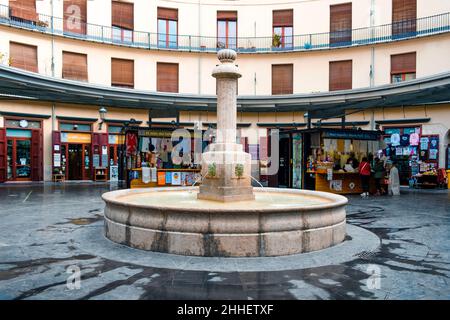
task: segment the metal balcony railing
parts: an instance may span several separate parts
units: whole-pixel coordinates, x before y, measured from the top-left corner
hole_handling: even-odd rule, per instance
[[[266,37],[239,37],[232,43],[236,43],[234,49],[240,53],[258,53],[307,51],[374,44],[414,38],[450,32],[450,12],[412,20],[407,20],[396,23],[329,33],[320,33],[300,35],[295,35],[280,42],[289,44],[286,46],[276,42],[272,36]],[[212,37],[188,35],[170,35],[137,31],[113,32],[113,27],[79,22],[76,27],[72,27],[62,18],[39,14],[35,21],[21,19],[11,15],[8,6],[0,5],[0,25],[5,25],[72,38],[131,47],[155,50],[170,50],[194,52],[215,52],[221,48],[223,40],[216,37]]]

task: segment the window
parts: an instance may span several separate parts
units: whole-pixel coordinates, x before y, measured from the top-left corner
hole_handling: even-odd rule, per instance
[[[352,3],[343,3],[345,4],[331,5],[330,8],[330,45],[347,45],[351,43],[352,39]]]
[[[87,59],[87,55],[85,54],[76,53],[63,51],[63,64],[62,77],[65,79],[75,80],[82,81],[88,81]]]
[[[235,49],[237,46],[237,11],[217,11],[217,48],[231,48]]]
[[[293,64],[281,64],[279,65],[272,65],[272,95],[289,94],[293,94]]]
[[[275,47],[288,48],[293,48],[293,10],[273,10],[273,34],[280,36],[280,42],[276,42],[274,37],[273,46]]]
[[[37,47],[35,46],[28,45],[14,42],[10,42],[10,52],[11,66],[14,67],[33,72],[38,72]]]
[[[131,60],[112,58],[111,61],[111,84],[112,86],[128,88],[134,88],[134,62],[135,61]]]
[[[9,0],[10,15],[13,20],[17,20],[22,22],[26,22],[30,23],[38,20],[38,16],[36,10],[36,0]]]
[[[87,0],[64,0],[64,23],[63,27],[65,33],[86,34],[87,12]]]
[[[134,8],[133,3],[128,3],[116,1],[112,1],[112,40],[118,42],[133,42],[134,18]]]
[[[178,70],[178,64],[174,63],[163,63],[157,62],[157,91],[164,92],[169,92],[178,93],[178,77],[179,79]]]
[[[416,77],[416,52],[411,53],[392,55],[391,58],[391,82],[394,83],[415,79]]]
[[[392,36],[407,36],[412,34],[416,32],[417,6],[417,0],[392,0]]]
[[[334,61],[329,63],[329,91],[345,90],[352,89],[352,60],[345,61]]]
[[[178,20],[178,9],[162,8],[158,7],[158,47],[167,48],[176,48],[177,46]]]

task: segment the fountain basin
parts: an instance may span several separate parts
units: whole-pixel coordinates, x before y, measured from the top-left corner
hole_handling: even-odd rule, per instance
[[[244,257],[279,256],[319,250],[338,244],[345,239],[346,211],[347,197],[328,193],[303,190],[268,188],[254,188],[255,200],[222,203],[221,202],[197,199],[198,187],[170,187],[168,188],[134,189],[121,190],[105,193],[102,197],[105,202],[105,236],[115,242],[139,249],[183,255],[226,257]]]

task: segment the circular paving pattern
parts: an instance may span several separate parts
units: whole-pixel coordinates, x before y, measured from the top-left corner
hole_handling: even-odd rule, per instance
[[[287,256],[273,257],[234,258],[185,256],[139,250],[115,243],[107,239],[104,235],[103,224],[99,222],[86,227],[76,230],[75,245],[78,249],[90,254],[117,261],[150,267],[168,269],[219,272],[256,272],[273,271],[294,270],[338,264],[357,259],[362,255],[378,250],[381,240],[373,233],[363,228],[347,224],[347,235],[345,241],[333,247],[313,252]]]

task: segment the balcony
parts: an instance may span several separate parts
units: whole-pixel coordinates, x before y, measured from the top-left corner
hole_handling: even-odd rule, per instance
[[[264,53],[310,51],[369,45],[423,37],[450,32],[450,12],[443,14],[389,24],[343,31],[336,33],[321,33],[298,35],[292,36],[292,45],[284,47],[273,46],[274,42],[272,36],[266,37],[238,37],[235,49],[240,53]],[[220,47],[217,37],[211,37],[188,35],[169,35],[171,41],[166,43],[160,41],[162,35],[157,33],[134,31],[130,31],[130,35],[120,38],[114,37],[113,27],[82,23],[72,31],[67,30],[63,19],[38,13],[36,21],[19,19],[11,15],[8,6],[0,5],[0,25],[4,25],[24,29],[71,38],[143,49],[194,52],[217,52]]]

